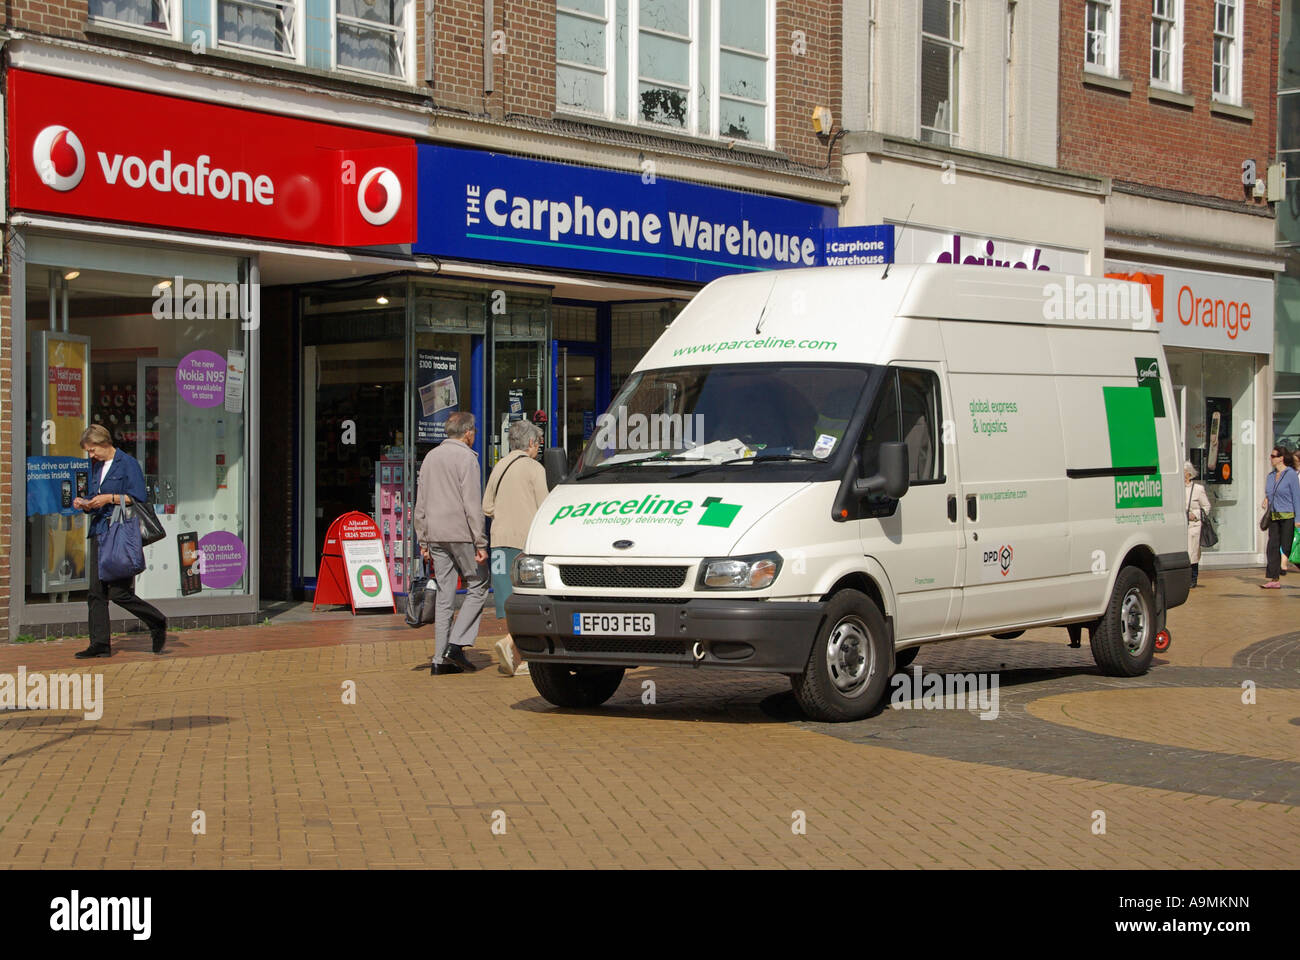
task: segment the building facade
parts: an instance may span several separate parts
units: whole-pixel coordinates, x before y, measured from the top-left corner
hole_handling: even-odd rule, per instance
[[[0,633],[10,636],[85,632],[84,519],[69,505],[85,475],[78,442],[85,425],[102,421],[141,462],[169,538],[152,547],[137,588],[179,624],[252,621],[262,600],[310,596],[329,523],[350,509],[373,515],[383,528],[391,586],[399,592],[412,572],[411,511],[416,467],[456,408],[476,413],[484,474],[507,445],[509,423],[528,416],[574,454],[634,362],[700,286],[722,272],[818,263],[822,228],[834,225],[844,187],[809,119],[816,106],[840,113],[840,4],[760,0],[601,0],[363,3],[352,0],[104,0],[49,4],[19,1],[8,8],[3,42],[8,150],[5,257],[0,296]]]

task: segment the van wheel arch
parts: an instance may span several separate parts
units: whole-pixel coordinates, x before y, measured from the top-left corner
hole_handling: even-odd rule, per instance
[[[828,602],[838,593],[847,589],[857,590],[872,600],[885,618],[892,631],[893,622],[892,611],[885,598],[885,593],[876,581],[869,575],[863,572],[857,572],[840,578],[821,598],[822,602]]]

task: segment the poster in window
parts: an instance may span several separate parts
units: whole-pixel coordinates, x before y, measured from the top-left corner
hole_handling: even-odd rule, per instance
[[[446,422],[449,416],[459,408],[460,385],[459,380],[459,354],[455,353],[420,349],[417,354],[416,387],[419,411],[417,430],[417,442],[423,444],[440,443],[446,436]]]
[[[1208,484],[1228,484],[1232,482],[1232,399],[1224,397],[1206,397],[1207,452],[1204,481]]]

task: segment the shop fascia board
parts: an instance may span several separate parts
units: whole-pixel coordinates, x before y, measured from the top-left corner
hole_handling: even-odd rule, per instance
[[[1264,273],[1283,272],[1285,265],[1274,245],[1275,220],[1252,210],[1234,211],[1213,206],[1168,200],[1117,190],[1106,200],[1106,255],[1154,257],[1186,261],[1193,266],[1199,263]]]
[[[973,174],[1009,182],[1024,183],[1088,195],[1105,197],[1111,193],[1111,178],[1062,170],[1058,168],[953,148],[941,148],[900,137],[869,131],[847,134],[843,142],[844,156],[865,155],[871,158],[880,157],[943,169],[947,162],[958,176]]]
[[[57,38],[29,36],[16,31],[5,45],[11,67],[239,108],[376,131],[428,142],[587,164],[640,175],[642,153],[656,160],[656,176],[773,195],[827,205],[839,205],[846,189],[843,183],[674,155],[669,142],[652,151],[595,143],[574,135],[538,132],[492,119],[442,113],[422,105],[403,106],[388,100],[340,90],[324,90],[300,82],[251,76],[207,64],[176,61],[162,57]]]
[[[1252,272],[1272,280],[1271,274],[1285,272],[1285,262],[1273,256],[1264,256],[1249,250],[1225,248],[1221,245],[1213,248],[1185,242],[1172,242],[1167,236],[1122,234],[1111,233],[1108,229],[1105,242],[1107,259],[1134,260],[1155,263],[1172,262],[1190,269],[1210,269],[1221,268],[1229,272]]]

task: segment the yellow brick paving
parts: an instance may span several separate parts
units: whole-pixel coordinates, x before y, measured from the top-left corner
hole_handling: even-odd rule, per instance
[[[390,632],[339,644],[155,659],[130,653],[94,664],[105,676],[106,708],[98,723],[64,712],[0,714],[0,863],[19,868],[88,867],[532,868],[541,867],[874,867],[1283,868],[1300,866],[1300,809],[936,758],[896,749],[848,742],[766,716],[759,703],[789,688],[783,679],[669,670],[637,670],[603,711],[562,712],[542,702],[526,678],[506,679],[487,668],[474,675],[431,678],[427,672],[428,636]],[[1048,698],[1030,706],[1040,716],[1122,737],[1125,718],[1148,718],[1150,741],[1288,759],[1294,691],[1279,691],[1257,724],[1268,736],[1246,736],[1222,692],[1200,700],[1186,688],[1140,688]],[[1225,573],[1174,614],[1173,664],[1228,665],[1233,651],[1287,629],[1261,602],[1231,598],[1252,588]],[[657,682],[657,704],[640,701],[644,679]],[[1063,631],[1039,631],[1029,641],[1062,643]],[[355,682],[356,705],[343,704],[344,681]],[[1174,733],[1180,712],[1196,736]],[[806,819],[806,835],[791,831],[799,810]],[[1098,810],[1105,814],[1105,835],[1092,832]],[[207,832],[194,833],[196,811]]]

